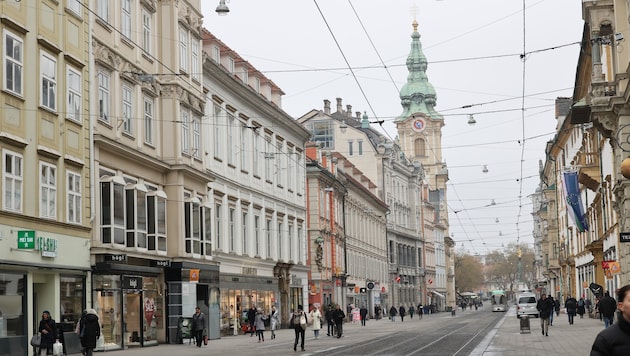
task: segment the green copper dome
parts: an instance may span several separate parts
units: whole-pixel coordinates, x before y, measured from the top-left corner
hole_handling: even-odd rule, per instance
[[[436,93],[433,87],[429,82],[426,72],[428,64],[427,60],[422,51],[422,46],[420,40],[420,35],[417,30],[418,24],[414,19],[413,28],[411,50],[407,59],[406,63],[409,73],[407,79],[407,83],[404,84],[400,91],[401,104],[403,108],[403,113],[395,120],[399,121],[404,120],[413,114],[418,113],[422,113],[434,119],[442,119],[441,115],[435,111],[434,107],[436,103]]]

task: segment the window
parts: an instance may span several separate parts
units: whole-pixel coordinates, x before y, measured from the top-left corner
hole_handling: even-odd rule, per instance
[[[109,22],[109,4],[110,0],[96,0],[96,15],[107,22],[108,20]]]
[[[216,247],[217,249],[221,249],[221,241],[222,237],[221,232],[221,212],[222,206],[220,203],[216,203],[215,206],[215,227]]]
[[[265,136],[265,153],[264,155],[266,162],[264,162],[265,168],[265,177],[266,181],[271,182],[272,182],[273,172],[273,166],[274,152],[272,152],[272,147],[271,142],[272,138],[269,136]]]
[[[126,219],[126,246],[147,249],[147,188],[142,184],[135,184],[127,186],[125,193]]]
[[[77,122],[81,122],[81,102],[82,98],[81,87],[81,73],[78,71],[68,66],[67,71],[67,85],[68,91],[67,95],[68,99],[67,106],[67,110],[66,108],[68,118]]]
[[[109,124],[110,93],[110,78],[109,74],[101,71],[99,71],[97,76],[98,86],[99,114],[99,118]]]
[[[203,254],[208,256],[212,254],[212,213],[210,203],[206,203],[202,208],[203,217],[202,224],[202,246]]]
[[[56,60],[52,57],[44,53],[42,53],[40,61],[41,79],[41,105],[47,108],[52,110],[56,110],[55,98],[56,86]]]
[[[254,241],[255,245],[255,256],[260,256],[260,231],[261,233],[260,228],[261,228],[260,223],[260,216],[255,214],[254,219],[254,233],[255,237]]]
[[[253,139],[254,151],[252,157],[253,175],[257,177],[259,177],[260,173],[260,167],[259,169],[260,161],[260,156],[262,153],[260,150],[260,142],[261,138],[257,130],[255,130]]]
[[[288,247],[289,259],[291,262],[294,258],[293,243],[293,226],[294,225],[290,224],[288,226]]]
[[[353,141],[348,141],[348,154],[349,156],[353,156]]]
[[[180,65],[180,69],[184,71],[188,71],[188,41],[189,41],[188,37],[189,35],[187,30],[181,26],[179,28],[179,46],[180,54],[179,52]]]
[[[201,71],[200,67],[201,63],[200,52],[200,41],[193,36],[191,42],[191,69],[192,73],[191,74],[192,78],[198,81],[201,81]]]
[[[426,155],[425,148],[425,141],[421,138],[416,138],[418,139],[414,140],[414,155],[417,156],[424,156]]]
[[[302,261],[302,253],[303,239],[304,241],[303,234],[303,229],[301,223],[299,226],[298,224],[297,237],[297,253],[296,262],[298,262]]]
[[[228,220],[229,226],[229,251],[231,252],[235,252],[235,232],[236,234],[235,227],[235,209],[233,208],[229,208]]]
[[[151,40],[152,32],[152,15],[148,11],[143,9],[142,14],[142,48],[146,53],[151,54],[152,46]]]
[[[314,121],[312,124],[311,129],[313,136],[312,141],[319,143],[321,148],[328,149],[334,149],[334,143],[333,130],[332,125],[330,121]]]
[[[201,255],[211,255],[211,248],[210,219],[211,209],[201,205],[199,198],[187,198],[185,204],[185,242],[186,252]]]
[[[228,58],[228,68],[229,73],[234,74],[235,68],[235,62],[233,58],[229,57]]]
[[[234,129],[235,119],[233,115],[229,114],[228,116],[227,135],[227,147],[228,151],[227,154],[228,164],[233,165],[234,165],[234,149],[233,147],[235,143],[234,138]]]
[[[103,243],[112,243],[120,245],[125,245],[125,183],[123,177],[111,176],[101,180],[101,237]]]
[[[153,129],[154,125],[153,118],[153,114],[154,100],[148,97],[144,97],[144,137],[145,143],[149,144],[153,144]]]
[[[181,113],[181,149],[182,153],[189,154],[190,149],[189,134],[190,136],[189,119],[189,114],[186,110],[182,110]]]
[[[122,86],[122,103],[123,125],[123,131],[128,134],[132,134],[132,126],[133,104],[133,90],[130,86],[126,84]]]
[[[282,247],[283,243],[282,236],[282,230],[283,226],[282,222],[278,222],[277,227],[278,229],[277,234],[277,238],[278,258],[279,260],[283,259],[283,252]]]
[[[247,239],[248,233],[248,216],[247,212],[243,211],[242,214],[242,250],[244,256],[248,253],[248,243]]]
[[[249,151],[247,150],[248,132],[248,127],[243,123],[241,126],[240,149],[239,156],[240,154],[240,159],[241,169],[247,171],[249,168],[247,162],[248,155],[245,153]]]
[[[22,194],[23,176],[22,161],[23,157],[21,155],[5,150],[3,154],[4,167],[3,172],[3,209],[18,212],[22,212]]]
[[[167,252],[166,243],[166,220],[167,222],[166,213],[166,199],[167,197],[164,192],[160,191],[148,193],[147,200],[147,235],[148,239],[147,244],[147,249],[150,251],[156,251]]]
[[[198,117],[193,117],[192,124],[192,153],[194,157],[199,158],[201,157],[201,131],[200,118]]]
[[[67,8],[76,14],[76,15],[81,16],[82,11],[82,6],[79,0],[67,0]]]
[[[132,13],[131,0],[121,0],[121,34],[127,38],[131,39]]]
[[[271,259],[272,255],[272,243],[272,233],[271,229],[272,225],[272,221],[269,217],[266,221],[266,257]]]
[[[5,78],[4,85],[5,89],[16,94],[22,95],[22,88],[23,76],[22,72],[23,68],[23,41],[19,38],[11,33],[4,31],[4,66],[5,70],[4,77]]]
[[[363,155],[363,142],[362,140],[358,140],[357,142],[358,146],[358,155],[361,156]]]
[[[71,223],[80,224],[81,222],[82,201],[81,182],[81,175],[75,172],[67,171],[66,175],[67,179],[67,203],[66,201],[67,209],[66,213],[67,215],[67,222]]]
[[[283,173],[287,173],[284,169],[284,164],[287,157],[283,151],[283,146],[281,141],[277,141],[276,146],[276,150],[278,154],[276,156],[274,161],[275,163],[275,174],[278,187],[279,186],[284,186],[284,180]]]
[[[56,167],[48,163],[40,162],[40,217],[54,219],[56,216]]]
[[[294,168],[295,164],[294,155],[296,152],[292,149],[294,148],[288,148],[287,163],[288,161],[287,174],[287,188],[292,191],[295,189],[295,181],[297,177],[294,173]]]
[[[215,62],[220,63],[220,48],[217,46],[213,46],[212,58]]]
[[[261,92],[260,91],[260,78],[256,77],[254,79],[254,88],[257,93]]]
[[[221,159],[222,136],[221,130],[222,132],[221,123],[223,119],[222,114],[222,108],[218,105],[214,104],[214,138],[213,136],[214,141],[214,157]]]

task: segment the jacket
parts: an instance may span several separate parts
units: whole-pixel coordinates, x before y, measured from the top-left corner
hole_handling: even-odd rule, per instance
[[[257,313],[255,316],[255,327],[257,331],[264,331],[265,329],[265,320],[268,318],[261,312],[257,312]]]
[[[345,318],[346,316],[344,312],[340,309],[337,309],[334,311],[333,318],[336,324],[341,324]]]
[[[551,299],[545,298],[547,299],[539,299],[536,306],[538,311],[539,311],[539,315],[541,319],[547,319],[553,312],[553,303]]]
[[[41,334],[41,338],[40,347],[43,348],[47,348],[52,346],[56,342],[57,338],[57,331],[55,319],[49,318],[47,319],[41,319],[40,321],[38,330]],[[47,333],[42,333],[43,329],[47,331]]]
[[[616,323],[600,332],[593,343],[590,355],[593,356],[623,356],[630,355],[630,323],[621,315]]]
[[[617,309],[617,305],[616,301],[611,297],[609,296],[605,296],[600,299],[599,305],[599,309],[598,309],[601,314],[606,317],[613,317],[615,312]]]
[[[84,335],[81,338],[81,344],[84,348],[88,348],[92,349],[96,347],[97,340],[100,336],[100,325],[98,316],[94,309],[88,309],[86,314],[81,318],[80,323],[80,335]]]
[[[192,317],[192,331],[196,331],[203,330],[205,327],[205,314],[202,312],[198,313],[200,314],[195,313]]]
[[[309,314],[309,316],[312,322],[312,329],[315,330],[320,330],[321,328],[321,321],[322,317],[321,312],[317,309],[313,309]]]

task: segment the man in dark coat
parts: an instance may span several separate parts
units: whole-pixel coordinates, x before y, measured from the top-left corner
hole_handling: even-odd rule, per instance
[[[252,305],[248,311],[247,314],[248,322],[249,326],[249,330],[251,333],[250,337],[253,337],[255,329],[255,318],[257,310],[256,306]]]
[[[406,314],[406,310],[404,306],[402,304],[399,308],[399,313],[401,320],[401,322],[404,322],[404,317]]]
[[[338,304],[333,314],[333,318],[337,332],[337,338],[341,338],[343,331],[343,323],[346,316],[342,309],[341,309],[339,305]]]
[[[565,306],[568,317],[569,324],[573,326],[574,320],[574,316],[576,315],[577,311],[577,300],[571,296],[569,295],[567,299],[565,301]]]
[[[604,319],[605,328],[607,328],[613,324],[614,318],[614,314],[617,309],[617,304],[613,298],[612,298],[607,290],[604,295],[600,300],[599,305],[599,311]]]
[[[553,305],[550,299],[547,298],[546,294],[542,294],[540,298],[537,303],[537,308],[539,315],[541,326],[543,336],[548,336],[548,330],[550,314],[554,313],[553,312]]]
[[[366,326],[366,322],[368,311],[368,310],[365,306],[361,306],[360,310],[360,314],[361,324],[362,326]]]
[[[590,356],[613,356],[630,355],[630,285],[626,285],[619,289],[617,296],[618,299],[617,308],[621,313],[616,323],[600,332],[597,336],[592,346]]]
[[[40,321],[38,330],[41,334],[40,350],[40,355],[44,356],[47,355],[52,354],[52,346],[58,339],[56,324],[55,320],[51,318],[49,311],[45,310],[42,314],[42,318]]]
[[[196,307],[195,312],[192,317],[192,332],[194,337],[196,341],[196,346],[201,347],[203,339],[203,331],[205,327],[206,322],[205,313],[201,312],[200,307]]]
[[[94,309],[87,309],[85,315],[81,318],[80,322],[80,336],[81,344],[84,350],[84,354],[87,356],[92,356],[93,351],[96,347],[97,340],[100,336],[100,325],[98,315]]]
[[[334,328],[335,323],[334,320],[334,310],[333,306],[329,304],[327,311],[326,309],[325,317],[327,321],[327,336],[331,336],[332,335],[334,336],[335,329]]]

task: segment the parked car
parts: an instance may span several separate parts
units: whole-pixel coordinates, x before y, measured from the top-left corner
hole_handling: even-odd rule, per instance
[[[539,316],[537,308],[537,299],[535,294],[527,292],[528,293],[522,293],[518,295],[517,306],[517,318],[521,318],[521,316],[526,315],[530,317],[534,317],[538,318]]]

